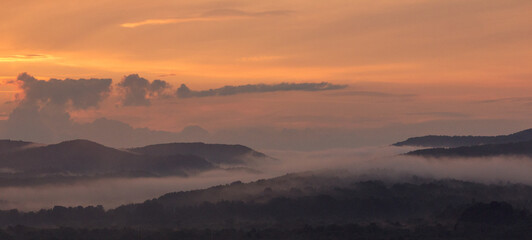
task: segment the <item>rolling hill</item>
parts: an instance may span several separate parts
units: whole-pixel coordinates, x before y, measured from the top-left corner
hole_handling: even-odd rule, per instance
[[[106,211],[101,206],[77,207],[56,207],[35,212],[0,211],[0,227],[20,224],[28,226],[49,228],[58,227],[89,228],[119,228],[130,227],[148,229],[248,229],[255,228],[260,229],[275,228],[288,229],[307,225],[314,226],[334,224],[351,224],[378,223],[391,226],[419,226],[434,222],[444,224],[452,228],[458,222],[466,223],[519,220],[519,209],[530,209],[532,206],[529,200],[532,196],[532,187],[518,184],[493,185],[453,180],[425,179],[413,176],[400,181],[372,180],[365,180],[350,176],[341,177],[310,173],[290,174],[276,178],[247,183],[236,182],[231,184],[217,186],[206,189],[172,193],[140,203],[124,205]],[[494,214],[482,215],[478,208],[491,210]],[[497,220],[502,209],[508,218]],[[489,203],[495,201],[501,202],[489,205],[481,203]]]
[[[433,148],[417,150],[406,153],[406,155],[428,157],[439,158],[446,157],[451,158],[466,157],[484,157],[507,156],[515,156],[532,157],[532,141],[526,141],[524,142],[517,142],[498,144],[489,144],[473,146],[466,146],[451,148]]]
[[[128,149],[129,151],[141,154],[156,156],[168,156],[177,154],[184,155],[195,155],[206,159],[206,160],[216,164],[229,164],[227,165],[243,164],[253,160],[263,160],[272,159],[264,154],[242,145],[212,144],[207,144],[199,142],[194,143],[172,143],[151,145],[143,147],[134,148]]]
[[[213,168],[212,164],[200,157],[194,156],[188,156],[175,154],[170,156],[152,156],[133,153],[104,146],[97,143],[85,140],[72,140],[50,145],[17,150],[2,154],[0,162],[0,167],[9,169],[26,174],[40,175],[45,174],[88,175],[97,175],[114,174],[139,171],[149,172],[156,175],[164,175],[176,173],[187,169],[194,170],[199,170]]]
[[[205,144],[201,143],[177,143],[154,145],[131,149],[116,149],[86,140],[74,140],[48,145],[36,144],[29,142],[2,140],[0,146],[0,186],[15,185],[39,184],[55,182],[67,182],[72,180],[99,177],[148,177],[171,176],[183,176],[217,168],[222,164],[227,165],[239,164],[244,166],[248,160],[258,159],[256,160],[268,159],[269,157],[244,146],[238,145]]]
[[[401,142],[394,143],[393,146],[404,146],[427,147],[453,147],[470,146],[488,144],[498,144],[519,142],[528,141],[532,141],[532,129],[529,129],[507,135],[491,136],[442,136],[432,135],[417,137],[413,137]]]
[[[27,147],[32,145],[34,143],[21,141],[1,140],[0,141],[0,154],[16,151],[21,149],[22,148]]]

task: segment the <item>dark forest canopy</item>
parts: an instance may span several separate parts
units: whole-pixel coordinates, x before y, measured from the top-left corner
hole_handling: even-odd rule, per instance
[[[519,142],[499,144],[489,144],[474,146],[467,146],[452,148],[434,148],[424,149],[412,151],[407,153],[407,155],[427,157],[438,158],[460,158],[483,157],[513,156],[520,157],[532,157],[532,141],[528,141],[524,142]]]
[[[102,178],[133,177],[189,176],[204,171],[222,168],[226,166],[232,167],[245,166],[249,163],[274,160],[264,154],[247,147],[240,145],[208,144],[200,143],[174,143],[155,145],[130,149],[116,149],[86,140],[74,140],[48,145],[17,141],[0,140],[0,186],[27,185],[33,185],[51,183],[65,183],[82,180]]]
[[[498,144],[519,142],[528,141],[532,141],[532,129],[528,129],[522,131],[507,135],[491,136],[444,136],[432,135],[417,137],[413,137],[401,142],[398,142],[392,145],[399,146],[405,146],[428,147],[453,147],[468,146],[488,144]]]
[[[504,202],[492,215],[500,215],[497,211],[504,213],[509,224],[519,224],[529,221],[528,209],[532,209],[532,187],[518,184],[489,185],[455,180],[433,180],[414,177],[397,182],[374,180],[365,180],[349,177],[337,177],[309,174],[291,174],[286,176],[244,184],[240,182],[194,191],[172,193],[137,204],[124,205],[114,209],[104,210],[101,206],[91,207],[63,207],[59,206],[34,212],[20,212],[16,210],[0,211],[0,227],[20,225],[39,227],[107,228],[140,227],[151,229],[167,228],[174,229],[192,228],[197,229],[251,228],[294,227],[304,225],[319,226],[333,224],[365,224],[374,222],[386,225],[397,223],[409,225],[423,223],[456,224],[458,220],[464,222],[478,221],[477,214],[491,214],[484,211],[477,211],[487,206],[465,211],[477,203]]]

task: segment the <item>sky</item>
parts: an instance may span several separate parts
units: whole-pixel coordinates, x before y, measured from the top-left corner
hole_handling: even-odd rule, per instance
[[[47,143],[77,138],[87,138],[120,147],[170,141],[199,141],[237,143],[265,149],[287,149],[307,150],[389,144],[407,137],[425,134],[478,135],[505,134],[532,127],[532,83],[532,2],[525,0],[469,0],[388,0],[381,1],[359,0],[306,1],[301,0],[243,1],[96,0],[92,1],[60,0],[50,1],[6,0],[0,11],[0,137]]]

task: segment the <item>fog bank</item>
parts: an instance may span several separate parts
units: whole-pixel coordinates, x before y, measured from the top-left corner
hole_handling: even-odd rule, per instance
[[[382,146],[353,149],[338,149],[323,151],[306,152],[290,151],[263,151],[269,155],[280,160],[259,164],[250,167],[260,170],[260,174],[242,170],[224,171],[220,170],[207,172],[194,176],[186,177],[119,179],[103,179],[87,182],[58,185],[47,185],[35,187],[12,187],[0,188],[0,209],[8,209],[17,208],[21,210],[33,210],[52,207],[56,205],[71,206],[102,205],[107,209],[129,203],[136,203],[158,197],[169,192],[182,191],[205,188],[222,184],[228,184],[235,181],[247,182],[279,176],[289,173],[310,171],[323,172],[341,170],[348,171],[350,175],[360,176],[364,179],[383,179],[401,181],[407,177],[414,175],[427,178],[444,179],[449,178],[491,184],[522,183],[532,186],[532,159],[519,157],[474,158],[462,159],[426,159],[418,157],[399,155],[414,148]]]

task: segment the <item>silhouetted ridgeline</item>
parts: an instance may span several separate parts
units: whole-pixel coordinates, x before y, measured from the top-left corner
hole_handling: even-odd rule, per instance
[[[444,226],[454,226],[457,222],[480,225],[492,224],[502,221],[508,226],[519,226],[530,223],[530,215],[526,209],[532,208],[532,187],[517,184],[497,185],[489,185],[453,180],[432,180],[413,177],[402,182],[374,181],[362,180],[350,177],[331,177],[308,174],[291,174],[282,177],[245,184],[237,182],[229,185],[213,187],[208,189],[170,194],[138,204],[132,204],[105,211],[102,207],[55,207],[51,209],[34,212],[0,211],[0,227],[22,225],[35,227],[116,228],[128,227],[150,229],[166,228],[171,229],[264,229],[273,228],[294,229],[306,225],[313,226],[359,224],[364,225],[373,222],[386,226],[417,226],[440,223]],[[479,203],[489,203],[493,201],[504,202],[502,206],[487,207],[483,205],[475,207]],[[490,211],[477,210],[486,208]]]
[[[159,144],[129,149],[130,151],[147,155],[162,156],[169,156],[177,154],[186,155],[192,155],[201,157],[213,163],[220,164],[242,164],[248,161],[257,160],[257,159],[262,160],[272,159],[264,154],[242,145],[211,144],[199,143],[169,143],[167,144]]]
[[[0,154],[6,153],[19,150],[24,147],[25,147],[29,146],[34,143],[22,141],[1,140],[0,140]]]
[[[172,240],[178,239],[193,240],[210,240],[214,239],[221,240],[250,239],[275,240],[321,240],[326,239],[333,240],[372,239],[387,240],[410,239],[430,239],[453,240],[475,239],[490,240],[513,239],[525,240],[530,238],[532,231],[529,220],[523,223],[508,225],[488,225],[479,223],[463,228],[456,227],[452,224],[446,224],[423,222],[417,224],[405,225],[398,223],[383,224],[379,223],[355,224],[335,224],[315,226],[307,225],[292,227],[279,226],[268,228],[246,228],[206,229],[147,229],[140,227],[130,228],[70,228],[66,227],[47,229],[39,229],[22,226],[11,226],[0,230],[0,239],[10,240],[15,239],[28,240],[33,239],[46,240],[69,239],[86,239],[111,240],[115,239]]]
[[[424,149],[412,151],[407,153],[407,155],[419,156],[426,157],[436,157],[434,158],[445,157],[455,158],[462,157],[485,157],[508,156],[515,156],[532,157],[532,141],[528,141],[524,142],[520,142],[501,144],[490,144],[474,146],[468,146],[452,148],[438,148]]]
[[[170,176],[183,176],[217,168],[222,164],[227,165],[244,165],[249,161],[272,159],[261,153],[240,145],[229,145],[194,143],[179,143],[155,145],[128,150],[124,150],[107,147],[97,143],[86,140],[73,140],[49,145],[35,144],[27,142],[0,140],[0,186],[41,184],[45,183],[62,182],[92,178],[107,177],[147,177]]]
[[[408,139],[404,141],[393,144],[393,145],[398,146],[407,146],[430,147],[453,147],[468,146],[488,144],[497,144],[519,142],[528,141],[532,141],[532,129],[528,129],[523,131],[522,131],[508,135],[492,136],[439,136],[433,135],[418,137],[413,137]]]

